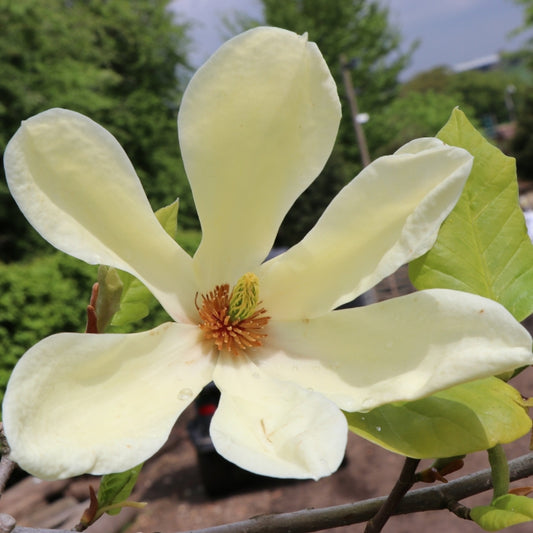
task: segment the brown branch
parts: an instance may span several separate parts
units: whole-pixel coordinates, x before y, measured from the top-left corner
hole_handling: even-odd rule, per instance
[[[265,533],[275,531],[291,531],[291,533],[303,533],[364,522],[372,518],[386,500],[386,496],[358,502],[319,509],[308,509],[287,513],[268,515],[263,515],[235,523],[191,531],[186,533]],[[443,484],[415,490],[408,492],[400,503],[394,514],[405,514],[417,512],[454,508],[454,503],[465,498],[492,489],[491,470],[487,469]],[[510,473],[510,480],[513,481],[533,475],[533,452],[509,461]],[[12,533],[73,533],[67,530],[57,530],[16,527]]]
[[[2,456],[0,460],[0,498],[3,493],[5,489],[6,484],[14,469],[16,464],[8,458],[8,454],[10,453],[10,449],[5,436],[3,428],[3,424],[4,423],[0,422],[0,452]]]
[[[14,469],[16,464],[12,461],[6,456],[2,456],[0,460],[0,496],[3,494],[6,484]]]
[[[453,513],[460,518],[467,520],[471,520],[470,513],[470,508],[467,507],[456,501],[450,501],[448,506],[448,510],[449,510]]]
[[[377,512],[367,524],[364,533],[380,533],[388,520],[394,513],[398,507],[402,499],[407,492],[416,483],[416,469],[421,460],[406,457],[402,470],[399,477],[387,499]]]
[[[90,301],[87,307],[87,314],[86,333],[98,333],[97,321],[96,306],[98,295],[99,289],[99,285],[97,282],[93,284],[91,294]]]

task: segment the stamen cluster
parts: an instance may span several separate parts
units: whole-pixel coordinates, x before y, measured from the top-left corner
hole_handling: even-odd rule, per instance
[[[200,308],[195,301],[196,307],[202,321],[199,326],[205,334],[206,339],[212,339],[219,350],[226,350],[237,356],[247,348],[261,346],[264,338],[268,335],[262,332],[270,318],[264,308],[255,309],[250,315],[244,318],[238,318],[232,319],[229,313],[231,295],[228,284],[217,285],[213,291],[201,296],[202,300]]]

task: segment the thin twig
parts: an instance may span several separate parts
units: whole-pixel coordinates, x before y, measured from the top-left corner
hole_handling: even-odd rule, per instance
[[[318,509],[307,509],[294,512],[270,515],[263,515],[235,523],[191,531],[186,533],[264,533],[276,531],[291,531],[291,533],[303,533],[364,522],[373,517],[387,498],[380,497],[359,502]],[[393,515],[452,508],[453,503],[468,497],[492,489],[490,468],[449,482],[408,492],[400,503]],[[533,452],[509,461],[511,482],[533,475]],[[12,533],[73,533],[67,530],[56,530],[16,527]]]
[[[406,457],[402,470],[399,477],[387,499],[373,518],[367,524],[363,533],[380,533],[388,520],[397,509],[402,499],[409,489],[413,486],[416,481],[415,472],[421,460]]]
[[[2,456],[0,460],[0,496],[2,495],[5,489],[6,484],[14,469],[16,464],[12,461],[6,456]]]
[[[471,520],[470,513],[470,508],[463,505],[456,501],[450,501],[448,505],[448,509],[457,516],[462,519]]]
[[[8,454],[10,453],[10,449],[4,434],[3,428],[3,424],[4,423],[0,422],[0,444],[1,452],[2,456],[0,460],[0,498],[3,493],[8,480],[12,473],[16,465],[15,463],[8,458]]]

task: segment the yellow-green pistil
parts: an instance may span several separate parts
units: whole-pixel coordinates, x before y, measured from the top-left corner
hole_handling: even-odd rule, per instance
[[[257,276],[252,273],[246,273],[238,280],[230,294],[229,284],[217,285],[213,291],[201,295],[202,303],[197,309],[201,319],[199,326],[205,334],[206,339],[212,339],[215,344],[220,351],[225,350],[237,355],[248,348],[260,346],[267,335],[262,331],[271,317],[266,316],[266,309],[257,307],[260,303],[259,298],[259,284]]]
[[[249,317],[254,311],[259,301],[259,282],[257,276],[252,273],[247,273],[239,279],[233,289],[230,297],[228,313],[232,321],[243,320]]]

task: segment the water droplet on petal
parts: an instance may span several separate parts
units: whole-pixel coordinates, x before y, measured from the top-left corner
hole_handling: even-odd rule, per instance
[[[187,401],[192,399],[193,395],[193,391],[189,388],[184,388],[179,391],[178,395],[178,399],[182,401]]]

